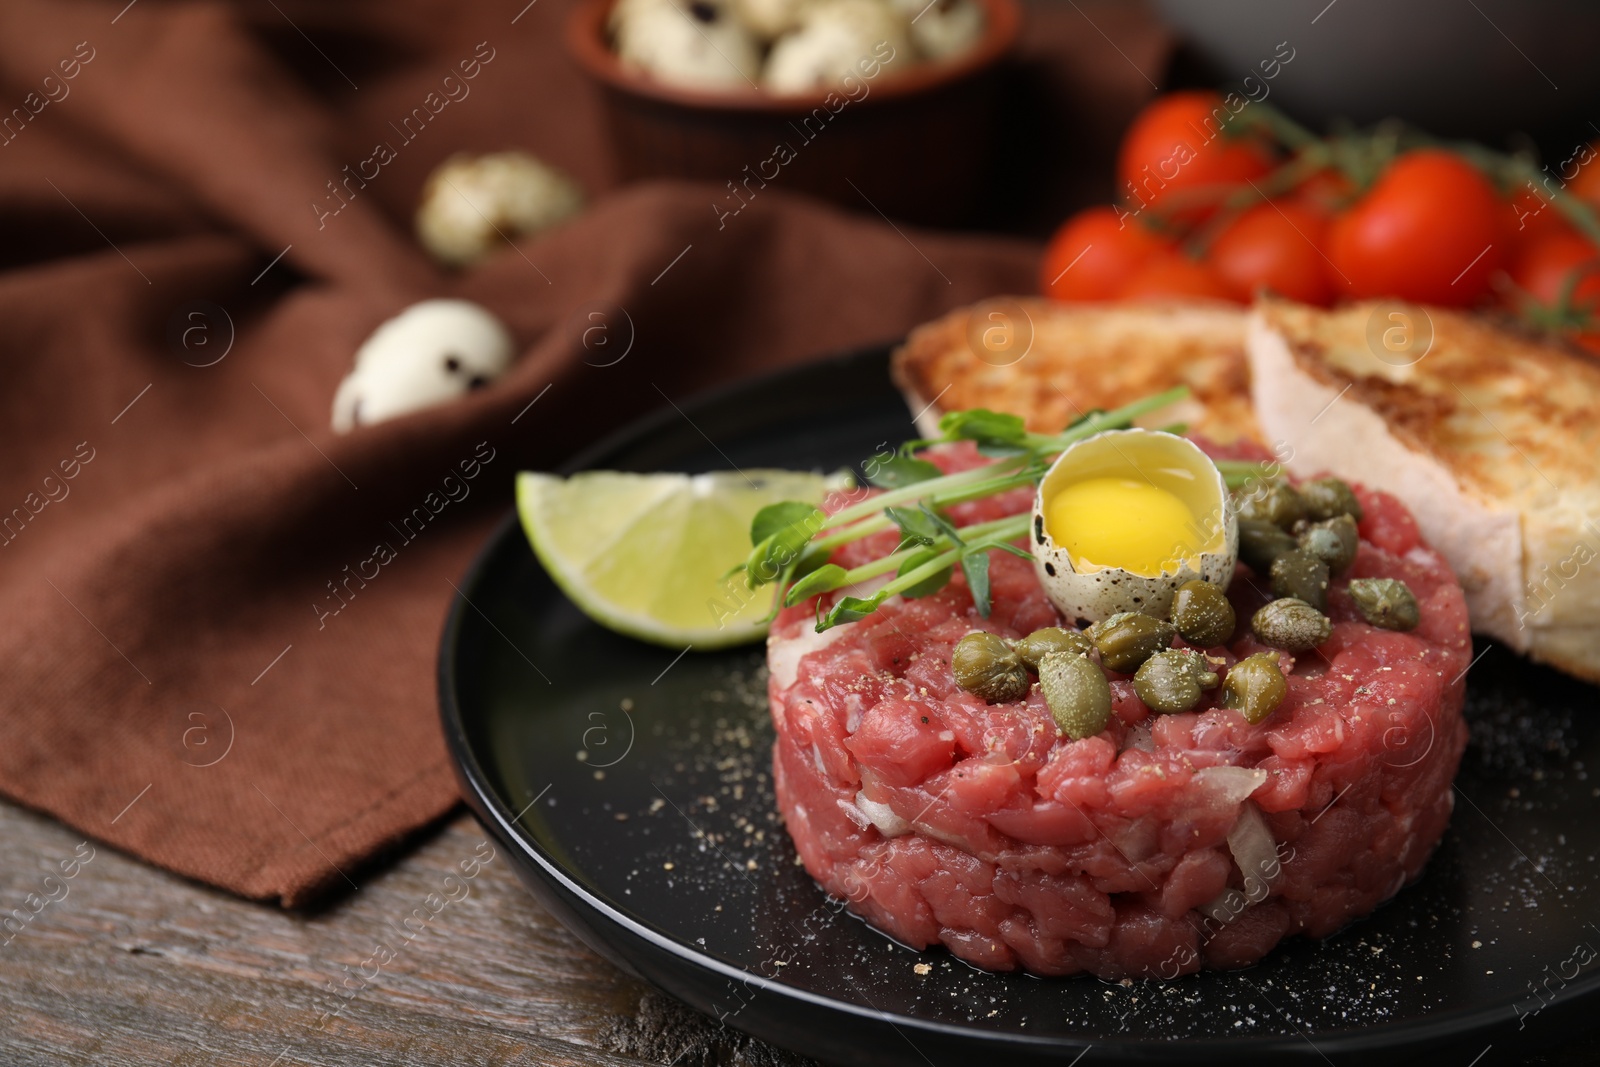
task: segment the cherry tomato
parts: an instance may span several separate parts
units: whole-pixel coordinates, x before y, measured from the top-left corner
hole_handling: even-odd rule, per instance
[[[1345,207],[1353,197],[1355,190],[1350,180],[1339,171],[1330,169],[1317,172],[1298,185],[1287,197],[1281,198],[1304,204],[1328,218]]]
[[[1409,152],[1394,161],[1369,191],[1329,225],[1326,248],[1334,269],[1332,279],[1336,287],[1355,297],[1387,296],[1448,306],[1466,306],[1484,296],[1504,254],[1504,207],[1490,183],[1471,165],[1453,153],[1433,148]]]
[[[1580,314],[1587,312],[1594,328],[1579,326],[1566,332],[1569,339],[1589,350],[1600,352],[1600,249],[1572,230],[1557,230],[1520,246],[1507,269],[1511,279],[1524,293],[1523,299],[1532,301],[1541,308],[1556,309],[1565,297],[1568,309]]]
[[[1528,245],[1558,231],[1571,232],[1571,228],[1559,208],[1551,201],[1547,191],[1524,185],[1511,191],[1507,205],[1506,238],[1510,248],[1515,249]]]
[[[1569,231],[1558,231],[1522,246],[1511,262],[1508,271],[1513,282],[1542,305],[1553,308],[1560,300],[1569,281],[1574,285],[1570,296],[1572,305],[1600,308],[1600,249],[1576,233]]]
[[[1243,303],[1241,297],[1210,266],[1190,259],[1173,250],[1156,255],[1126,282],[1119,295],[1121,299],[1129,301],[1152,301],[1210,299]]]
[[[1549,169],[1556,181],[1565,181],[1567,191],[1593,205],[1600,206],[1600,140],[1579,150],[1571,159]]]
[[[1114,300],[1128,279],[1153,256],[1165,249],[1167,245],[1132,218],[1119,219],[1119,213],[1111,207],[1095,207],[1081,212],[1069,219],[1055,234],[1048,246],[1041,267],[1041,291],[1060,302]]]
[[[1118,195],[1132,210],[1153,212],[1182,223],[1195,223],[1213,214],[1218,200],[1233,188],[1266,173],[1272,165],[1271,152],[1262,137],[1221,132],[1221,121],[1229,112],[1220,94],[1207,91],[1182,91],[1159,97],[1144,108],[1123,136],[1118,159]]]
[[[1236,291],[1249,295],[1262,288],[1303,303],[1326,305],[1331,301],[1333,290],[1324,248],[1327,217],[1304,204],[1291,201],[1280,204],[1267,203],[1247,210],[1216,237],[1206,258],[1217,274]]]

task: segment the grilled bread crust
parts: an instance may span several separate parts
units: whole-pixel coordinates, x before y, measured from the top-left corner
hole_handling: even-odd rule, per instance
[[[1249,404],[1244,346],[1245,312],[1231,305],[1065,305],[1037,298],[1002,298],[961,309],[916,329],[893,355],[892,372],[923,432],[931,437],[943,411],[980,407],[1023,415],[1033,432],[1055,432],[1091,410],[1111,407],[1185,383],[1192,397],[1139,419],[1139,425],[1155,427],[1184,422],[1190,430],[1220,443],[1258,439],[1257,423]]]
[[[1253,396],[1263,432],[1293,449],[1290,467],[1299,473],[1327,471],[1395,493],[1410,504],[1427,539],[1448,558],[1466,588],[1473,626],[1542,661],[1592,681],[1600,681],[1600,436],[1600,364],[1580,353],[1457,312],[1370,302],[1329,311],[1279,301],[1265,301],[1251,314],[1248,345]]]

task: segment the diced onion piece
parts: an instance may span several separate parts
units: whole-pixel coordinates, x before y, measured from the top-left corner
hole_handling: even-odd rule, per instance
[[[858,792],[855,799],[855,805],[885,837],[900,836],[910,831],[910,824],[894,813],[888,804],[868,799],[864,792]]]
[[[1265,899],[1282,874],[1275,841],[1260,811],[1252,802],[1244,800],[1239,816],[1226,839],[1244,881],[1244,890],[1229,888],[1199,910],[1216,921],[1228,923],[1238,918],[1248,906]]]
[[[861,830],[865,830],[873,825],[871,819],[855,805],[843,799],[836,801],[843,814],[847,817]]]
[[[1266,770],[1258,768],[1248,768],[1226,765],[1200,769],[1192,778],[1221,801],[1228,804],[1235,804],[1244,800],[1266,782],[1268,775]]]

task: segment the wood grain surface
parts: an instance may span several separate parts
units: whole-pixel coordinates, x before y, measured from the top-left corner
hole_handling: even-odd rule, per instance
[[[804,1067],[809,1061],[751,1040],[650,990],[594,955],[532,900],[500,854],[464,880],[461,865],[488,854],[483,833],[470,816],[459,814],[388,868],[353,874],[361,889],[318,913],[298,914],[239,900],[132,861],[36,814],[0,804],[0,911],[20,910],[31,919],[1,932],[0,991],[0,1065],[273,1065],[508,1064],[712,1067]],[[92,851],[92,858],[65,880],[59,864]]]
[[[191,1065],[366,1067],[377,1065],[540,1065],[544,1067],[812,1067],[812,1061],[751,1039],[656,993],[597,957],[550,917],[524,889],[499,853],[464,880],[461,866],[487,855],[484,833],[469,815],[457,815],[388,865],[352,874],[360,889],[318,913],[293,913],[249,903],[145,866],[33,813],[0,803],[0,915],[28,914],[0,931],[0,1063],[3,1067]],[[1480,1067],[1520,1062],[1562,1067],[1596,1062],[1593,1038],[1521,1062],[1497,1049]],[[93,854],[66,880],[60,864]]]

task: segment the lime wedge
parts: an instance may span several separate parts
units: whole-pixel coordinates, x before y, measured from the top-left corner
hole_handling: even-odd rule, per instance
[[[786,500],[820,503],[828,490],[849,486],[848,475],[753,469],[699,474],[586,471],[567,478],[526,471],[517,476],[517,504],[522,526],[540,562],[562,591],[587,615],[604,626],[637,639],[680,648],[713,649],[757,640],[765,634],[773,597],[772,586],[749,591],[742,574],[724,577],[750,554],[750,521],[763,506]]]

